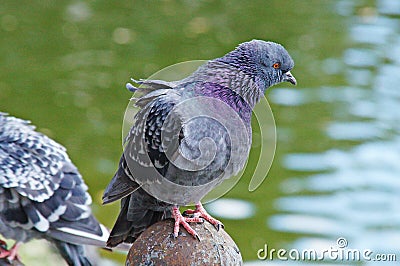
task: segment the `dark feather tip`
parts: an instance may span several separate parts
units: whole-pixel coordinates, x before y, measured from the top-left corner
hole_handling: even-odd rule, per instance
[[[224,225],[221,223],[219,223],[215,226],[217,231],[219,231],[221,228],[224,229]]]
[[[126,87],[129,91],[133,92],[137,91],[138,88],[134,86],[130,83],[128,83],[127,82]]]

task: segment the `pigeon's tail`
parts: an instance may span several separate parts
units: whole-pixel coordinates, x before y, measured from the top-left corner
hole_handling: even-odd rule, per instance
[[[52,242],[56,243],[55,244],[61,255],[67,263],[70,266],[90,266],[92,265],[86,256],[85,253],[84,247],[81,245],[77,245],[57,240]]]
[[[128,243],[133,243],[139,236],[147,228],[153,224],[164,219],[171,217],[171,212],[169,207],[164,210],[156,211],[146,208],[146,206],[138,206],[138,201],[135,200],[137,192],[145,192],[140,190],[126,197],[121,200],[121,209],[118,217],[108,239],[107,244],[108,247],[114,247],[123,242]]]

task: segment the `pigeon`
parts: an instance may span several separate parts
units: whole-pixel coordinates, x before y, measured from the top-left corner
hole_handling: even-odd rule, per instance
[[[223,56],[206,62],[191,74],[180,80],[174,81],[152,80],[131,80],[139,86],[128,83],[126,86],[128,90],[136,92],[134,100],[135,106],[139,109],[135,115],[132,127],[124,140],[124,150],[119,162],[118,169],[105,190],[103,197],[104,205],[121,199],[120,211],[106,245],[113,248],[121,243],[133,243],[147,227],[158,221],[169,218],[174,218],[173,237],[178,237],[181,224],[190,235],[200,240],[196,232],[190,227],[189,223],[209,221],[218,231],[224,224],[208,214],[200,201],[204,196],[223,181],[237,174],[243,169],[248,158],[251,145],[251,115],[254,107],[269,87],[282,82],[289,82],[296,86],[297,81],[290,71],[294,66],[294,62],[284,47],[277,43],[260,40],[252,40],[239,44],[237,48]],[[195,208],[180,213],[179,206],[185,206],[194,203]]]
[[[90,205],[93,200],[87,192],[88,188],[77,169],[68,156],[65,148],[43,134],[36,131],[34,126],[27,121],[10,116],[5,113],[0,113],[0,234],[7,239],[12,239],[16,241],[11,249],[7,250],[3,240],[0,244],[0,258],[7,258],[11,260],[20,260],[17,251],[21,243],[34,239],[45,239],[53,243],[67,263],[74,266],[91,265],[85,253],[83,245],[93,245],[101,247],[105,247],[110,232],[97,221],[91,213]]]

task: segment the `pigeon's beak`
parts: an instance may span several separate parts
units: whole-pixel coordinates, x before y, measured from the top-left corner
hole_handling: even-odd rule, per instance
[[[287,71],[287,72],[283,74],[283,81],[285,81],[289,82],[294,85],[298,84],[297,83],[296,78],[292,75],[290,71]]]

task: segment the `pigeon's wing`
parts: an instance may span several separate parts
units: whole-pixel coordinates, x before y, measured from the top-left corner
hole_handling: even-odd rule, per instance
[[[178,91],[170,89],[159,89],[146,94],[137,99],[136,104],[140,109],[135,116],[134,124],[125,140],[124,152],[120,160],[119,167],[111,182],[106,189],[103,196],[103,203],[109,203],[122,198],[137,190],[143,182],[153,182],[156,175],[165,174],[169,161],[164,151],[164,147],[161,145],[163,137],[168,139],[174,132],[178,131],[178,136],[166,142],[170,143],[172,141],[178,142],[179,132],[181,125],[179,117],[174,117],[169,124],[164,123],[174,106],[180,100],[181,96]],[[163,130],[163,135],[160,134]]]
[[[134,125],[126,138],[126,142],[124,154],[128,167],[135,176],[135,168],[130,167],[130,160],[143,167],[147,167],[156,169],[164,177],[172,164],[176,164],[182,162],[193,165],[186,167],[189,171],[204,167],[211,159],[200,155],[202,146],[206,151],[210,145],[220,144],[223,145],[222,149],[229,145],[229,141],[228,132],[223,130],[224,125],[215,120],[214,117],[206,117],[214,115],[219,110],[219,106],[209,97],[205,97],[198,91],[203,91],[203,87],[208,85],[201,82],[189,82],[180,85],[174,89],[162,89],[153,91],[138,99],[136,105],[142,108],[136,115]],[[211,138],[211,142],[207,142],[199,143],[206,138]],[[217,120],[226,118],[222,116],[216,116]],[[139,178],[143,178],[138,174]]]
[[[107,204],[123,198],[127,196],[137,190],[139,186],[133,179],[132,175],[125,159],[124,153],[122,154],[117,171],[113,177],[109,184],[105,190],[102,200],[103,200],[103,204]]]
[[[21,195],[33,201],[41,202],[50,198],[58,187],[61,181],[60,170],[66,160],[69,160],[64,147],[42,134],[34,131],[34,126],[30,125],[28,121],[0,114],[0,185],[5,188],[13,188]]]
[[[36,203],[36,209],[43,214],[52,206],[58,206],[57,209],[60,213],[58,219],[53,216],[57,213],[53,212],[49,230],[47,234],[52,238],[70,243],[79,244],[87,244],[100,246],[104,246],[109,234],[108,230],[98,222],[96,218],[92,215],[90,207],[92,200],[87,190],[88,189],[81,176],[75,166],[68,162],[62,167],[63,177],[59,189],[57,189],[53,197],[42,203]]]
[[[2,221],[10,226],[43,233],[43,237],[50,239],[57,239],[67,242],[81,244],[89,243],[95,245],[103,246],[108,236],[108,232],[91,214],[90,206],[91,198],[87,191],[87,187],[77,169],[72,163],[65,152],[65,148],[42,134],[36,132],[28,122],[0,114],[0,180],[0,213]]]

